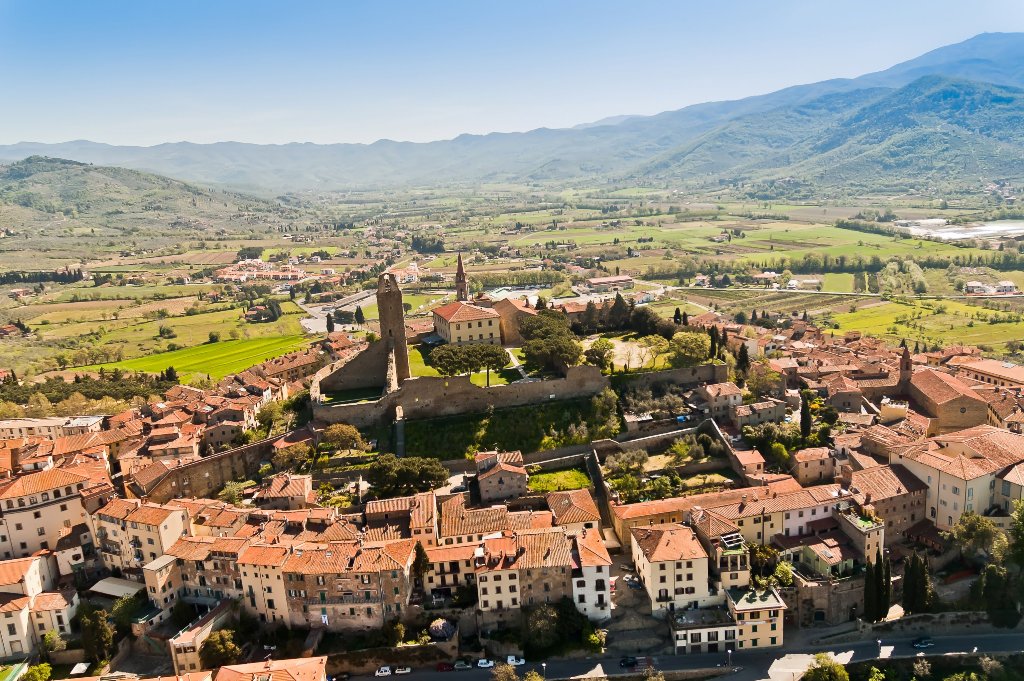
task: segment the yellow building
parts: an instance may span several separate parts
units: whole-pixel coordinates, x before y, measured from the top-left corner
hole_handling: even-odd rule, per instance
[[[786,606],[781,597],[774,588],[758,592],[753,589],[743,589],[735,588],[726,590],[728,608],[738,627],[736,637],[737,649],[745,649],[783,646],[783,616]]]
[[[485,308],[458,301],[433,309],[434,330],[446,343],[458,345],[475,343],[501,345],[500,315],[492,309]]]

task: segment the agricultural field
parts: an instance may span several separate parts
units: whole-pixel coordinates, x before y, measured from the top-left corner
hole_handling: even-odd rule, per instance
[[[708,307],[714,307],[726,315],[733,315],[742,311],[749,315],[754,309],[776,313],[801,315],[804,311],[813,316],[825,315],[841,311],[847,311],[854,305],[860,305],[865,301],[876,300],[877,297],[867,296],[833,295],[826,293],[802,291],[791,292],[770,290],[692,289],[672,291],[672,295],[686,296],[689,301]]]
[[[822,291],[827,292],[850,293],[854,292],[854,275],[849,273],[829,273],[824,275],[822,289]]]
[[[991,351],[1002,352],[1007,341],[1024,341],[1024,323],[1019,312],[1005,312],[986,309],[979,302],[958,300],[924,300],[902,302],[886,301],[850,312],[834,314],[831,319],[838,325],[838,333],[847,330],[858,330],[865,334],[885,338],[896,343],[905,339],[910,343],[920,342],[929,346],[959,343],[972,344],[989,348]]]
[[[206,376],[216,380],[230,374],[236,373],[267,360],[308,346],[309,339],[300,335],[290,335],[236,340],[225,340],[167,352],[159,353],[118,362],[82,367],[86,371],[96,371],[102,367],[108,370],[118,368],[128,371],[155,373],[173,366],[183,381],[195,375]]]

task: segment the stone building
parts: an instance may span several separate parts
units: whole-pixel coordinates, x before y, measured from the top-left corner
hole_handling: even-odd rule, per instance
[[[521,451],[501,452],[492,451],[476,453],[477,478],[481,500],[486,503],[517,498],[526,495],[529,476],[524,466]]]

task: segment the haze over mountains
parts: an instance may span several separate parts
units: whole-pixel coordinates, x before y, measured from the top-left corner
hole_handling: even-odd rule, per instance
[[[926,186],[971,186],[997,178],[1024,179],[1024,34],[986,34],[936,50],[886,70],[852,79],[834,79],[734,101],[700,104],[652,116],[621,116],[567,129],[540,129],[522,133],[475,134],[425,144],[384,140],[371,144],[314,144],[262,145],[227,142],[213,144],[171,143],[148,147],[116,146],[80,141],[52,144],[26,143],[0,146],[0,160],[42,155],[155,172],[189,181],[276,192],[315,189],[378,188],[455,183],[636,180],[716,186],[720,183],[785,180],[792,185],[817,189],[884,190]]]

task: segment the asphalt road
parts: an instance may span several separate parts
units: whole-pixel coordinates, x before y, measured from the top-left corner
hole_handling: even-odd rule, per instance
[[[738,670],[725,678],[731,681],[756,681],[762,679],[789,681],[806,669],[814,653],[830,652],[842,663],[922,656],[935,656],[956,654],[1024,652],[1024,632],[1011,632],[932,637],[936,645],[922,652],[910,644],[917,636],[882,639],[880,648],[876,641],[863,641],[841,644],[829,644],[760,652],[748,651],[733,652],[730,663]],[[518,668],[520,675],[533,668],[551,679],[601,677],[623,673],[616,657],[575,660],[549,660],[545,666],[531,662]],[[714,668],[727,663],[727,655],[722,653],[658,656],[651,658],[656,669],[666,671]],[[417,668],[407,678],[417,681],[456,681],[490,681],[491,669],[477,669],[455,672],[438,672],[433,669]]]

